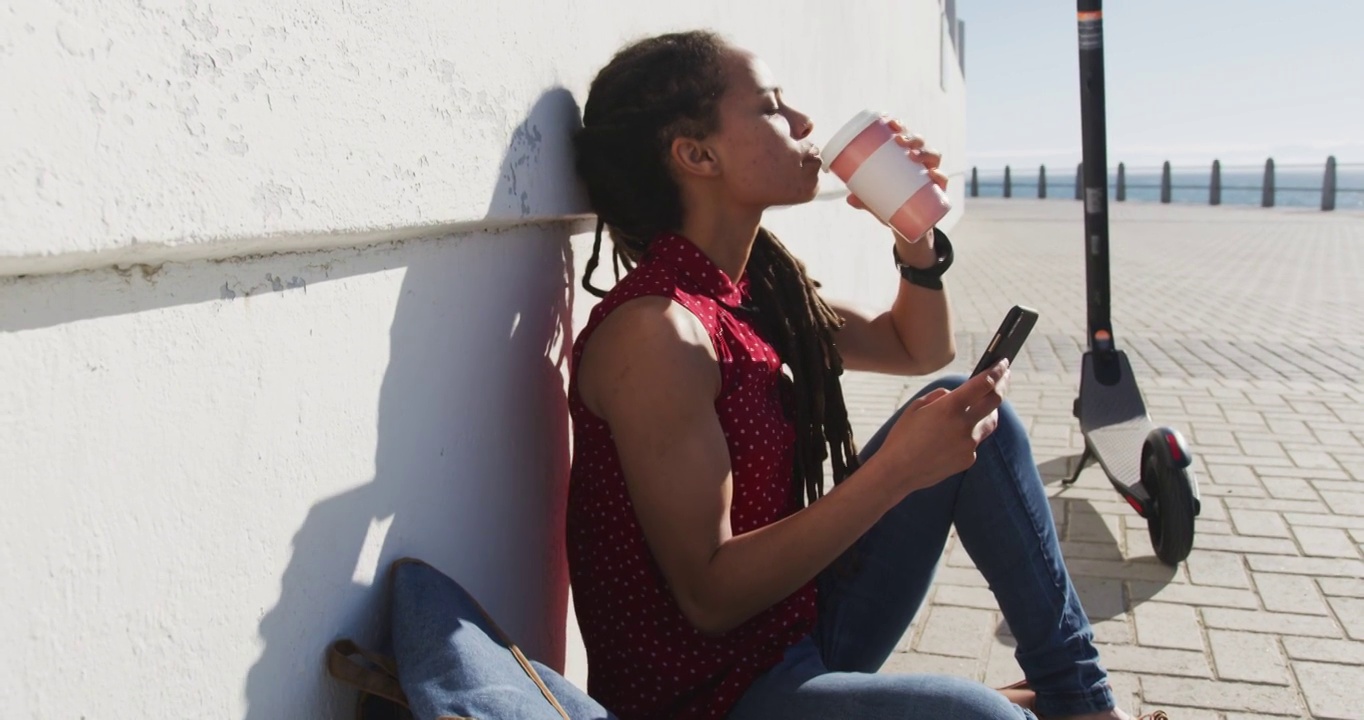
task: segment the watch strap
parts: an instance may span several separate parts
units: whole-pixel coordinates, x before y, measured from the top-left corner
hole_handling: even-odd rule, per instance
[[[927,268],[918,268],[904,264],[893,246],[892,250],[895,263],[903,279],[912,284],[930,289],[939,290],[943,288],[941,277],[952,264],[954,259],[954,254],[952,245],[946,234],[935,226],[933,243],[936,257],[934,264]]]

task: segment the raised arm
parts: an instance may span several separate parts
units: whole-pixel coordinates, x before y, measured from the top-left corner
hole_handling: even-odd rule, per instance
[[[941,369],[955,358],[956,349],[946,290],[934,290],[913,285],[898,278],[888,256],[886,263],[887,282],[898,282],[897,295],[890,309],[879,313],[871,313],[847,303],[830,300],[830,304],[845,321],[836,341],[844,363],[848,369],[899,375],[926,375]]]

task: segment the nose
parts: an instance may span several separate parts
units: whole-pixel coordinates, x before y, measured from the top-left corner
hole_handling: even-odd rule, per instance
[[[810,117],[798,111],[793,110],[789,110],[789,122],[791,129],[793,138],[797,140],[802,140],[810,136],[814,129],[814,123]]]

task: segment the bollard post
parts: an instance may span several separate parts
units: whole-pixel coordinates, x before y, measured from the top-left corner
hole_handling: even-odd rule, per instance
[[[1323,211],[1331,211],[1335,209],[1336,202],[1337,182],[1337,162],[1335,156],[1330,156],[1327,160],[1323,186],[1321,207]]]
[[[1160,202],[1167,204],[1171,202],[1172,190],[1171,165],[1168,160],[1163,163],[1160,193]]]
[[[1275,168],[1273,158],[1268,158],[1265,165],[1264,178],[1262,188],[1262,207],[1267,208],[1274,207],[1275,201]]]
[[[977,169],[974,165],[971,172],[970,191],[970,197],[979,197],[979,186]]]
[[[1222,193],[1220,160],[1214,160],[1212,164],[1210,183],[1210,190],[1209,201],[1210,205],[1216,206],[1221,204],[1221,195]]]
[[[1117,176],[1116,200],[1121,202],[1126,200],[1126,190],[1125,163],[1118,163]]]
[[[1010,166],[1006,165],[1004,172],[1003,189],[1003,198],[1011,198],[1012,194],[1011,171]]]
[[[1046,172],[1045,164],[1039,167],[1038,196],[1039,199],[1044,199],[1047,197]]]

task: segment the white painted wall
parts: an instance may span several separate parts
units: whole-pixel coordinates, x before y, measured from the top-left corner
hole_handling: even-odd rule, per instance
[[[348,696],[322,675],[322,648],[338,635],[378,638],[383,567],[403,554],[425,557],[468,585],[530,652],[584,680],[581,650],[565,621],[567,597],[560,520],[569,449],[564,392],[564,351],[595,300],[576,288],[591,243],[566,144],[593,73],[628,39],[680,27],[711,26],[762,55],[825,132],[863,105],[889,108],[926,134],[958,172],[963,162],[964,91],[957,71],[939,88],[938,2],[785,3],[473,2],[98,2],[5,0],[0,17],[0,445],[4,506],[0,528],[0,635],[7,647],[0,697],[6,717],[348,717]],[[837,295],[881,301],[895,288],[884,230],[831,195],[808,206],[772,213],[770,223]]]

